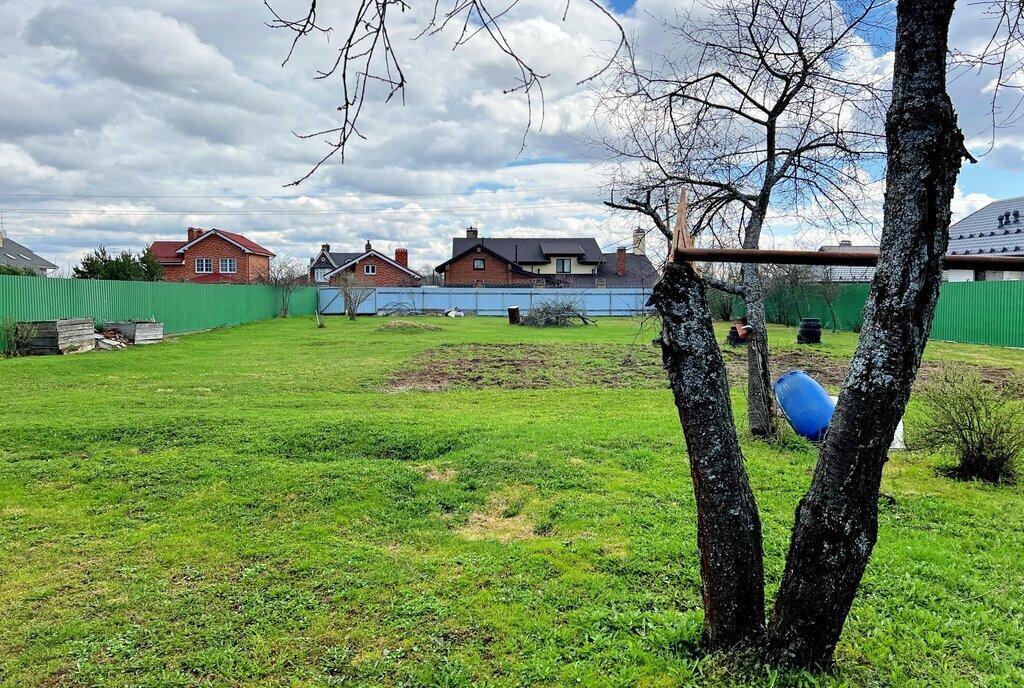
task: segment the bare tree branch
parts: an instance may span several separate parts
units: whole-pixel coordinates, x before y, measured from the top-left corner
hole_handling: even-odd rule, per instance
[[[407,82],[389,28],[389,16],[412,10],[413,0],[356,0],[352,23],[332,64],[317,74],[316,79],[337,78],[341,85],[342,97],[337,126],[295,136],[303,139],[324,138],[329,150],[306,174],[285,186],[296,186],[313,176],[323,165],[336,156],[344,162],[347,148],[353,139],[365,138],[359,128],[359,121],[372,86],[383,87],[385,104],[398,96],[403,101]],[[520,151],[525,148],[527,137],[532,128],[535,105],[540,105],[540,129],[544,120],[544,96],[543,81],[548,75],[539,72],[521,57],[501,27],[500,21],[519,4],[519,0],[505,0],[506,4],[496,11],[489,0],[453,0],[447,9],[441,8],[441,0],[434,0],[430,18],[416,38],[437,36],[450,27],[458,26],[458,34],[452,43],[453,50],[483,35],[507,57],[517,73],[513,84],[503,91],[507,94],[521,93],[527,100],[527,114]],[[263,0],[273,18],[266,25],[295,33],[282,66],[288,63],[301,39],[316,33],[329,37],[333,28],[317,24],[317,0],[310,0],[307,14],[296,19],[284,19],[273,7],[270,0]],[[618,30],[618,43],[612,54],[598,70],[578,83],[587,83],[603,75],[620,55],[629,55],[629,46],[624,29],[599,0],[582,0],[604,15]],[[561,19],[566,20],[571,0],[567,0]]]

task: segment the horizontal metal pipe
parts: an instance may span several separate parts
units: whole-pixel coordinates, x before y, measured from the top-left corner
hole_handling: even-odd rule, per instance
[[[685,248],[679,246],[675,253],[675,262],[693,262],[697,261],[731,263],[785,264],[830,266],[848,266],[871,267],[877,265],[878,252],[839,252],[784,250]],[[954,255],[946,254],[943,265],[947,269],[1024,271],[1024,256],[984,255]]]

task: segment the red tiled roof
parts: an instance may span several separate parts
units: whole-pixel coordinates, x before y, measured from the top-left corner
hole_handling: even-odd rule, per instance
[[[184,259],[182,254],[177,253],[181,248],[192,242],[186,241],[156,241],[149,247],[153,254],[160,263],[175,264],[181,264]],[[218,229],[206,230],[204,235],[214,231],[257,255],[275,257],[274,253],[247,238],[240,234]]]
[[[215,231],[257,254],[272,257],[276,255],[272,252],[247,238],[243,235],[219,229],[209,230]]]
[[[170,263],[179,264],[183,261],[183,257],[175,252],[188,242],[182,241],[154,241],[150,247],[150,249],[156,259],[161,263]]]

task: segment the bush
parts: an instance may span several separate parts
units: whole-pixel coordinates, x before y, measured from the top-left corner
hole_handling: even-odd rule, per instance
[[[35,277],[40,276],[35,270],[29,267],[21,267],[6,265],[0,265],[0,275],[17,276],[31,276]]]
[[[36,335],[37,331],[34,325],[26,323],[19,324],[13,316],[6,316],[0,323],[0,354],[5,358],[15,357],[21,354]]]
[[[946,364],[924,383],[921,396],[924,417],[913,438],[915,445],[949,448],[957,458],[957,464],[948,473],[961,480],[977,479],[996,484],[1015,482],[1021,456],[1024,451],[1024,412],[1013,394],[1018,383],[1010,383],[998,389],[985,383],[975,368],[963,365]]]

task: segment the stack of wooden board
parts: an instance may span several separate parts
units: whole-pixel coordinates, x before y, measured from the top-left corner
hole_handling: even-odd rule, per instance
[[[95,322],[90,318],[69,319],[18,323],[19,330],[24,333],[24,353],[33,354],[67,354],[93,350],[95,346]]]
[[[140,345],[156,343],[162,341],[163,337],[163,322],[139,321],[125,321],[123,322],[112,322],[106,323],[106,329],[111,330],[117,330],[123,335],[133,344]]]

